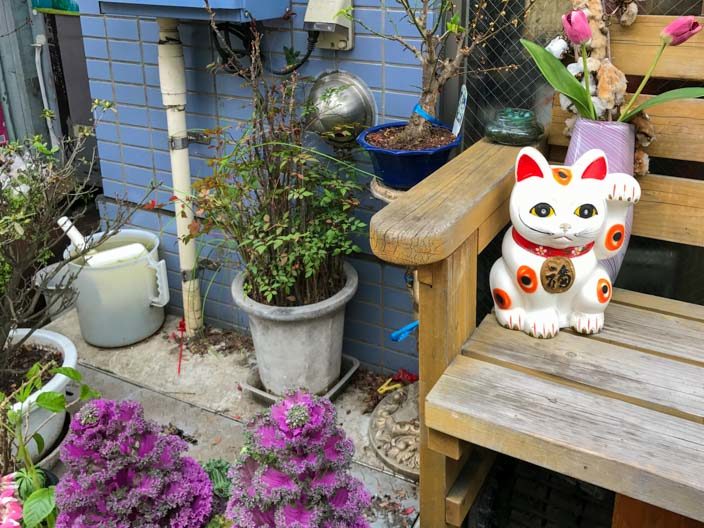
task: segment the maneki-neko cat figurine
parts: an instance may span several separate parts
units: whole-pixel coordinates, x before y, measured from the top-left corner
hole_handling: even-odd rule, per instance
[[[490,281],[498,322],[505,327],[522,331],[534,337],[551,338],[558,334],[560,328],[570,327],[582,334],[598,333],[604,325],[604,312],[612,296],[612,284],[607,272],[598,260],[613,256],[622,248],[625,238],[625,224],[629,208],[640,199],[640,186],[633,176],[623,173],[609,173],[607,159],[601,150],[589,150],[572,166],[551,166],[539,151],[530,146],[519,151],[515,172],[516,180],[510,199],[510,214],[512,226],[503,239],[502,256],[491,269]]]

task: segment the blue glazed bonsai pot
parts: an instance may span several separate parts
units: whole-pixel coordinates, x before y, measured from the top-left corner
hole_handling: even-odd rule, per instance
[[[387,128],[405,126],[407,122],[393,122],[369,128],[364,131],[358,136],[357,141],[370,155],[375,173],[386,186],[402,190],[409,189],[443,166],[448,160],[453,149],[461,144],[461,134],[449,144],[436,148],[410,151],[379,148],[367,142],[366,138],[368,134]]]

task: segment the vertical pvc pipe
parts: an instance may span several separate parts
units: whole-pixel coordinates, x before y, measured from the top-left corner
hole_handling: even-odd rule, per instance
[[[174,194],[177,198],[175,220],[176,220],[182,283],[184,314],[187,335],[192,336],[203,327],[200,291],[197,275],[197,260],[195,242],[184,243],[183,238],[189,234],[189,226],[194,220],[192,209],[184,205],[191,195],[191,184],[186,117],[186,82],[183,49],[178,30],[178,22],[173,19],[158,18],[160,33],[158,49],[160,84],[163,103],[166,109]]]

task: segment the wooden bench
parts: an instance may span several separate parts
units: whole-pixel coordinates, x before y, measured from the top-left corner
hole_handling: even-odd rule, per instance
[[[704,526],[688,518],[704,521],[704,307],[617,289],[606,315],[606,328],[597,336],[585,337],[566,330],[553,340],[539,340],[499,327],[492,313],[476,328],[477,256],[508,223],[507,203],[513,184],[513,167],[518,149],[480,141],[373,217],[371,228],[371,247],[382,260],[418,269],[420,305],[421,511],[421,528],[460,526],[479,491],[497,451],[617,492],[614,526],[624,528]],[[704,182],[651,174],[640,180],[644,196],[635,209],[634,235],[704,247]],[[692,100],[660,106],[651,112],[658,138],[649,151],[652,156],[704,162],[704,100]],[[631,29],[613,28],[612,47],[616,64],[626,64],[628,74],[642,74],[657,44],[659,30],[671,17],[641,17]],[[655,75],[672,78],[704,79],[704,37],[702,33],[686,44],[667,50],[668,59]],[[568,143],[562,135],[564,115],[556,110],[548,139],[553,149]]]

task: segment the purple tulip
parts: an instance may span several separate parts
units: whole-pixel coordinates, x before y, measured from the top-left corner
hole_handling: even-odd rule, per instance
[[[703,26],[698,22],[694,16],[683,16],[678,18],[666,26],[662,31],[660,35],[661,39],[667,44],[671,46],[677,46],[685,42],[700,31],[702,30]]]
[[[574,10],[562,16],[562,21],[563,27],[568,38],[573,44],[578,45],[585,44],[591,40],[592,34],[587,17],[584,11],[580,10]]]

